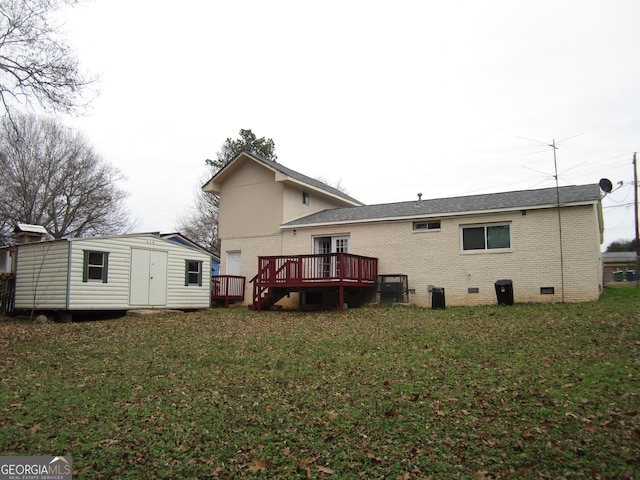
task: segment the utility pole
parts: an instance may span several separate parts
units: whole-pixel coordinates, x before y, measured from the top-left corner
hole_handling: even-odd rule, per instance
[[[635,230],[636,261],[636,288],[640,288],[640,277],[639,279],[640,271],[640,233],[638,211],[638,191],[639,187],[638,182],[637,167],[636,152],[634,152],[633,160],[634,174],[634,208]]]

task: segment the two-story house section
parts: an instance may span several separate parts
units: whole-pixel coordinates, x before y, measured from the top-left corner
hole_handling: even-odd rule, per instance
[[[224,167],[203,186],[204,192],[219,195],[219,235],[221,243],[220,274],[225,275],[239,275],[251,279],[257,272],[258,256],[284,255],[282,239],[281,225],[302,217],[324,210],[344,207],[361,206],[361,202],[322,182],[287,168],[280,164],[244,151]],[[321,249],[343,248],[339,244],[329,245],[322,244]],[[247,284],[245,297],[250,298],[251,285]]]

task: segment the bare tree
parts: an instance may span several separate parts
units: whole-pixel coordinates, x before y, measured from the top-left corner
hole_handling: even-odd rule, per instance
[[[116,185],[122,178],[120,171],[104,161],[97,155],[80,134],[65,127],[53,120],[18,114],[11,120],[6,117],[0,125],[0,168],[3,178],[0,188],[0,216],[3,220],[3,236],[7,236],[6,229],[20,222],[42,225],[56,238],[103,234],[121,233],[130,229],[133,225],[125,205],[127,193]]]
[[[179,217],[177,224],[177,229],[186,236],[208,250],[215,255],[219,255],[218,220],[218,212],[219,200],[218,196],[205,193],[199,187],[195,193],[194,201],[189,209]],[[200,181],[201,186],[209,177]]]
[[[20,104],[36,102],[46,111],[57,111],[67,113],[77,112],[84,106],[83,93],[96,80],[87,77],[80,71],[78,61],[60,35],[60,27],[52,22],[52,14],[63,6],[76,4],[79,0],[0,0],[0,101],[8,113],[16,102]]]

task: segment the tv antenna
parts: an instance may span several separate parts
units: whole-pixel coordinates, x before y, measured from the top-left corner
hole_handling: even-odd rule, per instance
[[[557,144],[554,138],[551,143],[543,142],[529,138],[521,137],[516,137],[522,139],[537,142],[540,146],[549,147],[553,149],[554,173],[556,196],[556,204],[558,221],[559,243],[560,276],[561,278],[561,302],[565,304],[565,293],[564,270],[563,240],[562,229],[560,197],[557,155],[558,143],[564,142],[579,136],[583,134],[581,133],[559,141]],[[547,150],[545,150],[538,152],[533,152],[530,154],[539,153]]]

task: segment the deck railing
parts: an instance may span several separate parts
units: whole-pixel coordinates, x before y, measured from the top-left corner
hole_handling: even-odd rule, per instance
[[[244,301],[244,297],[246,278],[242,276],[225,275],[211,276],[212,287],[211,296],[211,300],[221,300],[225,302],[225,307],[228,307],[230,301]]]
[[[339,282],[362,284],[375,283],[377,272],[377,258],[367,257],[343,253],[334,253],[330,254],[302,255],[259,257],[259,272],[252,281],[258,285],[285,286],[311,286],[324,283]]]

